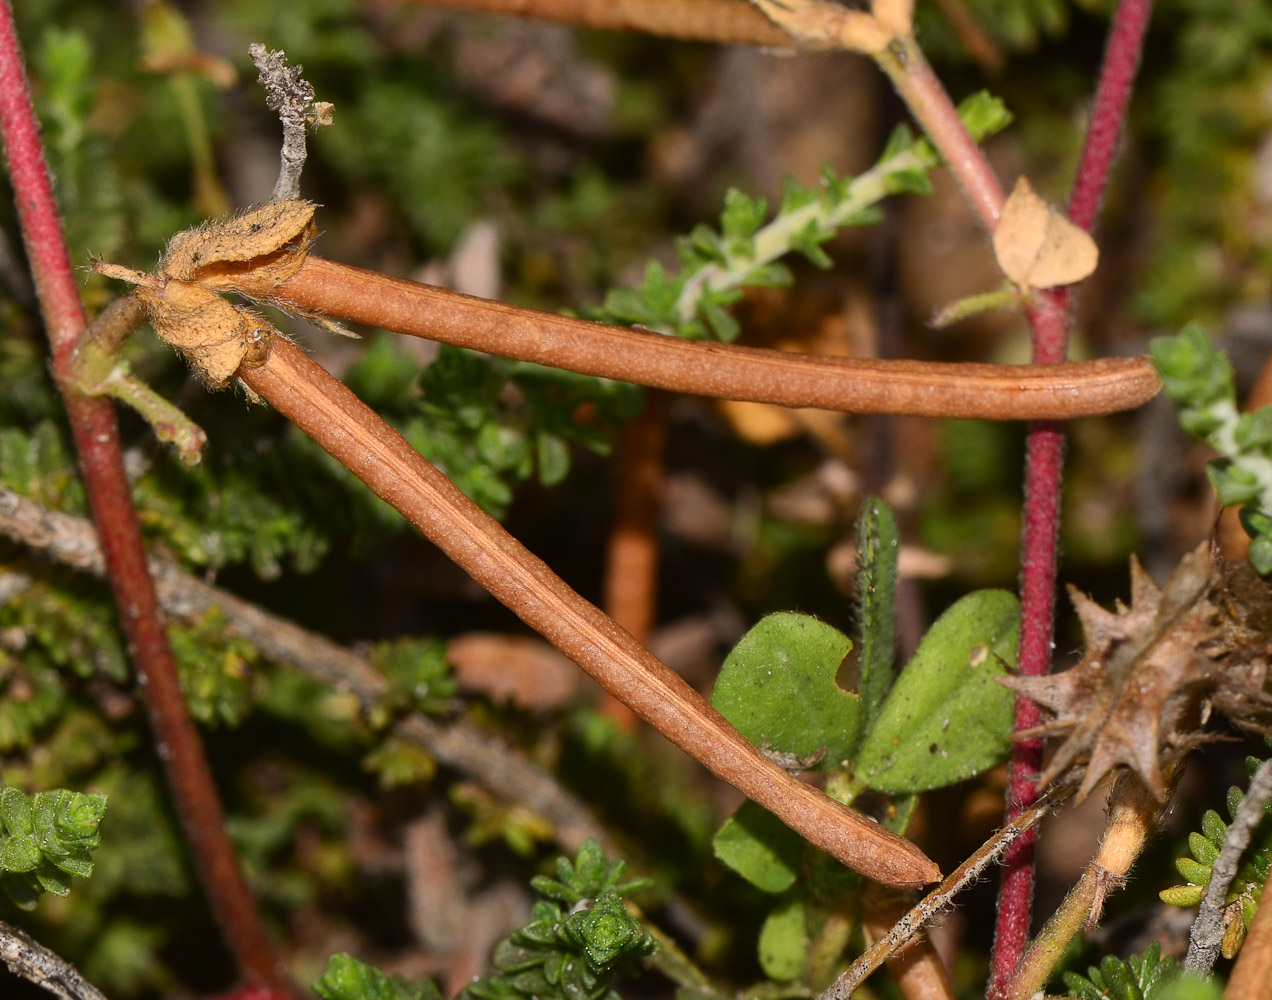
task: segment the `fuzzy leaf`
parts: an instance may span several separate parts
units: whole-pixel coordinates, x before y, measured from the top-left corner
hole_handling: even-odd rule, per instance
[[[1002,590],[983,590],[967,595],[945,612],[925,635],[914,657],[902,670],[877,720],[873,723],[858,754],[857,773],[870,787],[891,793],[920,791],[960,781],[993,766],[1007,754],[1012,720],[1013,695],[993,680],[1015,664],[1018,629],[1018,604],[1014,595]]]
[[[805,757],[824,751],[819,767],[828,770],[846,760],[857,742],[862,710],[859,697],[838,687],[834,679],[852,643],[843,633],[805,614],[779,613],[764,618],[743,637],[725,660],[712,693],[712,703],[750,742],[763,749]]]
[[[859,687],[866,727],[874,721],[892,684],[896,642],[895,597],[899,540],[895,519],[889,506],[881,498],[871,497],[864,502],[857,526],[858,542],[858,567],[857,590],[861,626],[860,647]]]

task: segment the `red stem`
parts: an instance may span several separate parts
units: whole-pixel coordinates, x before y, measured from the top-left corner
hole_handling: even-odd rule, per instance
[[[135,516],[113,409],[106,400],[81,396],[67,388],[73,353],[87,326],[39,138],[11,9],[7,1],[0,8],[0,127],[26,249],[52,351],[54,373],[64,398],[86,489],[127,643],[149,711],[156,743],[208,897],[244,980],[267,986],[281,998],[292,990],[268,945],[264,929],[224,829],[224,818],[199,738],[187,712]]]
[[[1045,674],[1050,666],[1053,633],[1060,496],[1063,468],[1063,435],[1059,425],[1049,421],[1029,425],[1020,589],[1022,608],[1019,672],[1027,677]],[[1070,202],[1069,215],[1074,223],[1089,230],[1093,225],[1105,191],[1122,130],[1152,6],[1152,0],[1121,0],[1112,22],[1094,102],[1091,122]],[[1005,857],[987,997],[1003,997],[1025,949],[1028,936],[1034,879],[1032,830],[1013,844]],[[1030,316],[1034,329],[1034,362],[1059,363],[1065,360],[1073,299],[1071,287],[1040,294]],[[1041,741],[1033,740],[1016,743],[1009,766],[1007,817],[1009,822],[1036,799],[1034,781],[1041,764]],[[1042,717],[1036,705],[1024,697],[1017,700],[1015,725],[1018,730],[1039,725]]]

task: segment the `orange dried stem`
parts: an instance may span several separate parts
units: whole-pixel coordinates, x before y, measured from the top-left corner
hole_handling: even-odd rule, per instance
[[[309,256],[296,274],[273,289],[274,302],[450,344],[583,373],[704,396],[846,412],[1004,420],[1074,418],[1137,408],[1159,392],[1159,379],[1147,358],[1116,358],[1047,366],[840,359],[680,339],[514,307]]]
[[[784,46],[792,44],[791,39],[745,0],[411,0],[415,5],[550,20],[595,29],[639,32],[688,41]]]
[[[594,606],[575,593],[544,564],[473,503],[341,383],[288,342],[276,340],[268,358],[258,367],[239,371],[240,378],[409,519],[427,537],[489,591],[672,742],[838,860],[885,885],[920,886],[939,877],[939,870],[917,847],[788,775],[740,735],[691,687]]]

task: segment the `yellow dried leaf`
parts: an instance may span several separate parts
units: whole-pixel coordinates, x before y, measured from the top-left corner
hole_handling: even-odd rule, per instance
[[[1047,288],[1080,281],[1094,272],[1098,259],[1098,250],[1091,236],[1048,205],[1034,192],[1027,178],[1021,176],[1005,205],[993,236],[993,248],[1000,267],[1009,279],[1022,287]]]
[[[160,290],[142,286],[137,289],[137,296],[158,336],[183,354],[209,388],[222,388],[241,366],[260,365],[266,358],[275,330],[265,319],[247,307],[231,303],[214,292],[198,284],[169,280]]]
[[[242,265],[252,262],[252,285],[283,281],[300,268],[315,231],[313,216],[317,206],[307,201],[294,200],[273,202],[178,234],[167,244],[161,264],[161,273],[185,281],[197,279],[217,287],[237,288],[245,270]]]

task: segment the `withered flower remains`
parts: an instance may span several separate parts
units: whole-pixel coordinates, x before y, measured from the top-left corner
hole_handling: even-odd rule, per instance
[[[1081,801],[1107,773],[1122,765],[1131,768],[1158,800],[1167,794],[1161,768],[1205,739],[1201,729],[1213,708],[1222,712],[1238,725],[1255,728],[1271,714],[1272,700],[1262,691],[1268,662],[1267,589],[1261,582],[1218,567],[1204,544],[1183,559],[1163,590],[1157,587],[1133,557],[1131,562],[1132,594],[1129,608],[1119,601],[1111,613],[1071,586],[1070,595],[1084,631],[1086,649],[1079,665],[1048,677],[1003,677],[1000,682],[1034,700],[1054,717],[1044,725],[1017,735],[1063,737],[1038,779],[1041,788],[1072,769],[1086,766],[1077,797]]]

